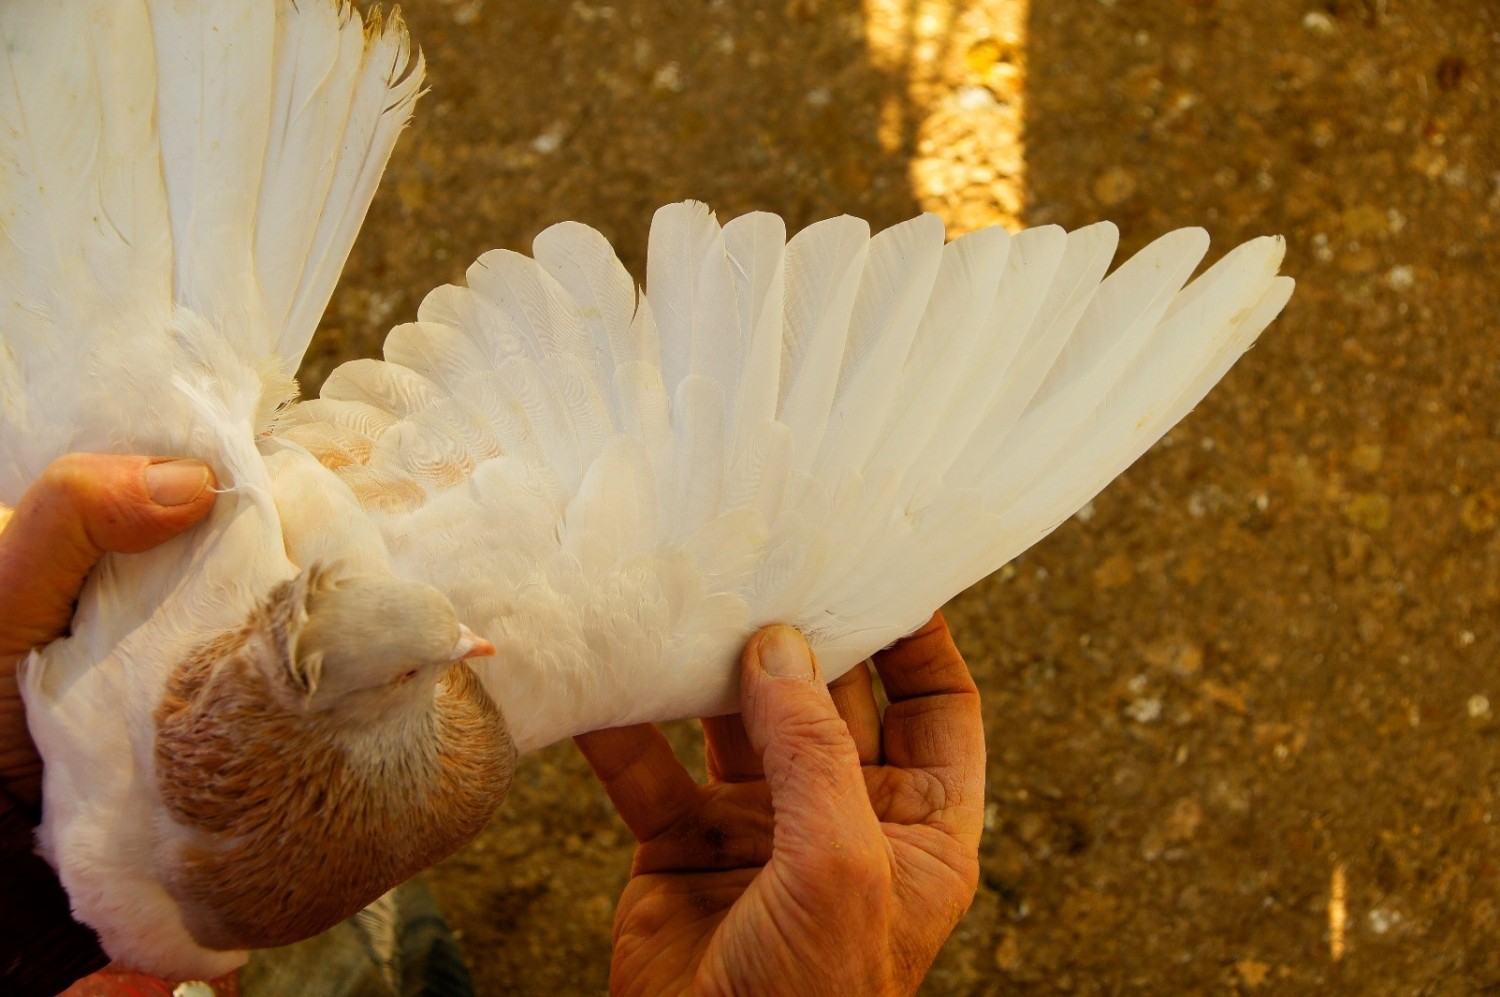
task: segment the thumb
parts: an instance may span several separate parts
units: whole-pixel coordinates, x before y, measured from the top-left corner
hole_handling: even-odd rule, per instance
[[[841,883],[844,890],[855,884],[860,873],[877,873],[886,868],[884,840],[870,802],[856,746],[821,677],[814,655],[798,632],[787,625],[763,628],[748,644],[742,660],[742,716],[751,746],[760,754],[775,813],[774,860],[807,875],[792,878],[810,883]]]
[[[137,553],[158,545],[202,519],[214,503],[213,473],[200,461],[82,454],[73,454],[55,460],[22,497],[0,536],[0,658],[20,655],[66,631],[74,603],[88,573],[106,552]]]

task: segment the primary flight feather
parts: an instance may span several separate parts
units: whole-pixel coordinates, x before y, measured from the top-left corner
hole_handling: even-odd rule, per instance
[[[920,625],[940,603],[1007,562],[1069,517],[1188,412],[1281,310],[1291,292],[1278,239],[1254,239],[1187,283],[1208,248],[1201,229],[1169,233],[1109,274],[1115,228],[982,230],[949,243],[931,214],[878,233],[845,216],[788,236],[779,217],[756,212],[723,224],[696,202],[663,207],[652,224],[643,294],[596,231],[568,222],[539,234],[532,257],[492,251],[388,336],[384,358],[339,367],[316,400],[289,405],[297,367],[422,79],[399,19],[365,21],[336,0],[69,0],[0,5],[0,502],[12,503],[50,460],[70,450],[178,454],[209,460],[225,488],[208,523],[150,554],[108,558],[82,597],[73,636],[34,655],[23,668],[28,717],[46,765],[40,846],[113,957],[164,976],[210,976],[236,965],[245,949],[313,934],[457,846],[482,827],[505,793],[514,754],[593,728],[732,710],[734,661],[750,632],[766,622],[793,623],[807,635],[829,679]]]

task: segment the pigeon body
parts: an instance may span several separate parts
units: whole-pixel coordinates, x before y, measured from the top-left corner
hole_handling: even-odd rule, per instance
[[[73,635],[32,656],[21,674],[29,722],[46,767],[40,847],[112,958],[160,976],[210,978],[234,968],[247,947],[280,944],[318,931],[458,845],[485,823],[505,791],[514,754],[592,728],[732,710],[736,655],[758,625],[789,622],[806,633],[829,679],[918,626],[940,604],[1061,524],[1193,407],[1281,309],[1291,291],[1276,238],[1241,245],[1184,287],[1208,247],[1201,229],[1170,233],[1106,276],[1117,242],[1114,227],[977,232],[949,243],[930,214],[874,235],[856,218],[829,219],[788,239],[780,218],[757,212],[721,225],[702,204],[662,208],[652,228],[643,294],[596,231],[568,222],[540,234],[534,254],[486,253],[459,287],[438,288],[386,342],[385,357],[341,366],[315,400],[287,407],[295,371],[421,81],[399,21],[366,23],[336,0],[61,0],[0,6],[0,504],[11,503],[53,458],[71,450],[172,454],[208,460],[225,490],[205,524],[147,554],[107,558],[81,596]]]

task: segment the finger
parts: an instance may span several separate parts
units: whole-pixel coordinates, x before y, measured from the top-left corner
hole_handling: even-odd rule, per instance
[[[862,662],[828,686],[829,692],[839,716],[844,720],[853,739],[862,765],[878,764],[880,760],[880,719],[873,692],[873,686],[867,664]],[[760,755],[750,742],[740,714],[703,718],[707,767],[711,779],[722,782],[745,782],[765,778]]]
[[[873,659],[889,700],[895,703],[911,698],[943,694],[978,694],[971,675],[955,645],[941,612],[937,612],[920,628],[888,649],[877,653]]]
[[[801,635],[788,626],[772,626],[757,633],[748,644],[742,660],[742,700],[744,724],[751,743],[761,755],[775,815],[775,849],[778,863],[795,876],[799,869],[821,878],[840,871],[856,876],[875,868],[887,853],[866,790],[856,747],[817,669],[816,662]]]
[[[705,718],[701,721],[705,740],[705,760],[710,779],[717,782],[737,783],[764,779],[764,772],[759,754],[751,744],[740,713],[722,716]]]
[[[577,735],[574,739],[624,821],[639,842],[648,842],[681,820],[698,806],[701,790],[676,757],[665,737],[651,724],[643,724]]]
[[[978,690],[939,613],[914,634],[875,657],[875,663],[891,701],[883,721],[882,745],[887,765],[924,771],[935,777],[944,792],[938,809],[952,812],[949,818],[965,838],[978,839],[982,824],[985,748]]]
[[[17,656],[67,631],[73,604],[89,571],[106,552],[136,553],[154,547],[202,519],[214,502],[212,471],[202,462],[83,454],[73,454],[54,461],[22,497],[0,538],[0,590],[8,594],[0,613],[0,658]]]
[[[868,664],[861,662],[844,675],[829,684],[829,692],[839,716],[845,721],[862,765],[875,765],[881,762],[881,724],[879,711],[875,699],[872,679]]]

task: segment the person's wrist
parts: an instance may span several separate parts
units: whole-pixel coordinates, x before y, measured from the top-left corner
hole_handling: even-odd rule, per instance
[[[73,920],[67,895],[50,866],[35,852],[35,829],[40,820],[40,762],[30,743],[15,674],[19,658],[0,659],[0,896],[6,899],[0,906],[0,992],[10,995],[54,994],[108,963],[93,931]]]
[[[0,906],[0,992],[17,997],[56,994],[80,978],[103,967],[109,962],[92,930],[72,919],[68,897],[52,869],[35,851],[33,818],[5,794],[0,792],[0,896],[6,899]]]
[[[37,812],[40,793],[41,762],[30,736],[17,677],[18,657],[0,658],[0,808],[20,810],[35,824],[39,819]]]

